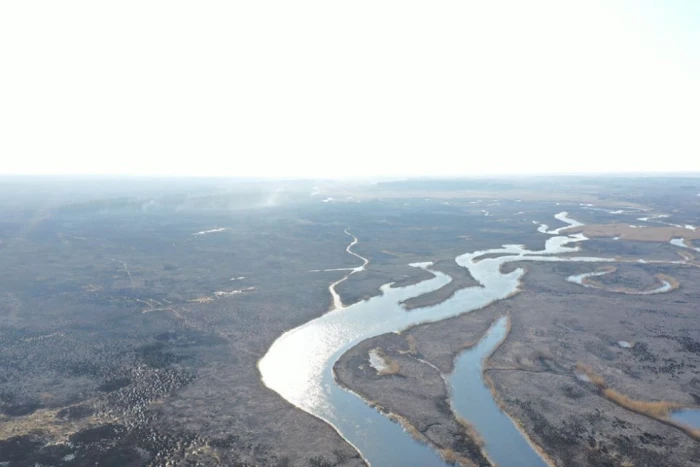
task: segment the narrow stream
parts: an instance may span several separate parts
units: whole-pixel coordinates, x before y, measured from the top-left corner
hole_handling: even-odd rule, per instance
[[[335,269],[338,270],[347,270],[350,272],[329,286],[329,291],[332,297],[332,310],[343,308],[342,300],[336,289],[337,286],[348,279],[353,274],[363,271],[369,262],[369,260],[352,251],[352,247],[357,244],[358,240],[355,236],[350,233],[348,229],[345,229],[344,233],[353,238],[352,242],[347,246],[345,251],[349,254],[363,261],[363,265],[353,268],[347,268]]]
[[[653,289],[645,290],[626,290],[623,292],[613,287],[609,288],[603,285],[593,284],[586,282],[587,278],[597,277],[609,274],[615,271],[607,270],[605,271],[598,271],[579,274],[570,276],[566,278],[567,281],[581,285],[588,288],[593,288],[615,293],[625,293],[629,295],[650,295],[669,292],[674,289],[671,283],[664,279],[661,280],[661,285]]]
[[[453,373],[448,377],[453,409],[461,416],[472,424],[485,441],[485,449],[490,459],[500,466],[547,467],[546,463],[528,442],[509,417],[501,411],[483,380],[482,368],[486,358],[496,349],[506,336],[508,331],[508,317],[504,316],[496,321],[481,339],[476,346],[466,350],[456,358]]]
[[[684,238],[672,238],[670,242],[672,245],[680,247],[689,249],[700,252],[700,248],[697,248],[687,243],[686,242]]]
[[[457,264],[466,268],[481,285],[460,290],[449,299],[437,305],[408,312],[400,306],[400,302],[438,289],[450,281],[449,276],[431,270],[435,277],[411,286],[393,289],[386,285],[382,286],[380,295],[344,308],[340,307],[285,333],[277,339],[258,364],[264,384],[301,409],[329,423],[350,443],[357,449],[368,463],[376,467],[397,465],[426,467],[447,465],[431,448],[416,441],[399,425],[372,408],[360,397],[339,387],[333,378],[333,366],[340,356],[359,342],[384,333],[400,331],[417,324],[438,321],[481,308],[497,300],[503,299],[517,291],[524,270],[519,268],[505,274],[500,271],[503,264],[515,261],[561,261],[614,262],[613,258],[569,257],[557,257],[551,255],[577,252],[578,248],[569,245],[586,239],[583,235],[555,236],[547,238],[543,251],[530,251],[519,245],[505,245],[500,248],[464,254],[456,258]],[[494,459],[501,456],[497,452],[510,449],[506,443],[500,441],[499,433],[481,432]],[[486,413],[495,421],[503,413],[496,407]],[[504,255],[494,258],[478,259],[489,254]],[[418,264],[414,267],[427,268],[429,264]],[[503,462],[500,466],[522,465]],[[567,217],[560,214],[559,219]]]

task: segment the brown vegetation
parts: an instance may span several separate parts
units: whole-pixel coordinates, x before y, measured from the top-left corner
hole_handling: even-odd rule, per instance
[[[382,376],[391,375],[395,375],[400,373],[400,367],[397,361],[392,359],[387,359],[386,360],[387,367],[379,371],[378,375]]]
[[[405,417],[390,411],[377,402],[365,399],[370,406],[378,410],[392,420],[400,424],[411,437],[419,442],[427,445],[433,447],[446,462],[453,464],[458,464],[464,467],[477,467],[477,464],[470,459],[460,455],[451,448],[441,447],[431,440]],[[471,437],[476,442],[479,447],[483,446],[483,442],[476,431],[465,421],[461,420],[457,417],[459,424],[465,427],[466,434]]]
[[[374,350],[379,357],[384,361],[385,366],[386,367],[376,372],[380,376],[395,375],[400,373],[400,367],[398,361],[395,360],[387,355],[382,348],[377,347]]]
[[[609,198],[601,199],[594,193],[578,193],[559,190],[552,192],[523,188],[524,189],[500,190],[476,190],[464,189],[439,191],[435,190],[425,190],[417,189],[408,191],[404,190],[379,189],[371,190],[352,189],[343,191],[343,196],[352,196],[356,199],[361,200],[380,199],[387,200],[392,199],[423,198],[456,200],[463,199],[492,199],[497,198],[501,200],[544,201],[605,204],[608,208],[643,208],[643,205],[629,201],[615,200]],[[333,196],[333,192],[329,192],[329,196]]]
[[[465,419],[454,412],[454,416],[458,424],[462,426],[467,436],[475,442],[479,447],[484,448],[485,443],[479,432]]]
[[[577,362],[576,367],[576,371],[583,374],[595,385],[602,390],[606,387],[605,379],[601,376],[595,373],[592,367],[588,365],[581,362]]]
[[[668,418],[670,413],[683,407],[682,405],[676,402],[666,401],[644,401],[633,399],[613,389],[608,387],[603,377],[595,373],[592,368],[588,365],[578,362],[576,365],[576,370],[583,373],[590,379],[593,384],[597,386],[603,396],[608,400],[626,409],[649,417],[680,429],[689,436],[700,441],[700,430],[691,428]]]
[[[458,464],[464,467],[476,467],[476,464],[471,460],[465,457],[458,454],[453,450],[449,448],[438,449],[438,452],[443,459],[448,463],[453,464]]]
[[[663,282],[664,281],[668,282],[671,286],[673,290],[677,289],[680,285],[680,284],[677,279],[669,275],[660,273],[662,274],[657,274],[655,277],[659,280]]]
[[[446,462],[456,464],[458,463],[464,467],[476,467],[475,463],[469,459],[461,456],[453,450],[449,448],[445,448],[437,446],[429,439],[415,426],[406,418],[398,414],[388,411],[376,402],[371,402],[370,404],[382,412],[389,418],[400,424],[414,439],[429,446],[433,446],[439,454]]]
[[[650,242],[661,242],[668,243],[674,238],[683,238],[686,243],[695,239],[700,239],[700,230],[691,230],[680,227],[666,226],[668,227],[633,227],[628,224],[591,224],[581,226],[565,228],[562,232],[567,234],[578,233],[583,233],[587,238],[606,237],[618,237],[623,240]]]
[[[416,341],[415,336],[414,336],[410,334],[405,337],[409,347],[409,349],[407,353],[414,355],[419,353],[418,350]]]
[[[386,359],[387,367],[379,371],[377,375],[384,376],[391,375],[395,375],[400,373],[400,367],[397,361],[392,359]]]
[[[669,413],[673,410],[680,408],[680,404],[666,401],[645,401],[635,400],[611,388],[604,388],[602,393],[607,399],[629,410],[656,418],[662,418],[667,417]]]
[[[40,409],[28,415],[20,417],[11,417],[0,414],[0,440],[5,440],[12,437],[21,436],[33,433],[41,433],[49,438],[54,442],[66,442],[72,434],[94,425],[98,425],[111,422],[115,422],[116,418],[109,415],[103,415],[97,414],[77,420],[65,420],[56,416],[63,409],[59,408],[53,409]]]
[[[404,417],[395,413],[390,412],[378,404],[374,403],[376,407],[390,418],[402,425],[407,432],[415,439],[428,445],[432,444],[422,432],[411,423]]]

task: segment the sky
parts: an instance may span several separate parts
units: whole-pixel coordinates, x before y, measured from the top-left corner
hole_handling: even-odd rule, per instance
[[[314,178],[341,178],[550,173],[700,171],[700,3],[694,0],[480,1],[264,1],[42,1],[0,1],[0,174],[102,174]]]

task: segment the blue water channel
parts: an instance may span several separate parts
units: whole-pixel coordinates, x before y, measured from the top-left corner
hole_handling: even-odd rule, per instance
[[[448,379],[451,393],[453,410],[475,427],[484,441],[488,457],[500,467],[547,467],[546,463],[528,442],[509,417],[501,411],[484,382],[482,370],[486,359],[498,346],[507,335],[508,327],[508,318],[504,316],[496,321],[477,345],[465,351],[456,358],[454,370]]]
[[[356,448],[367,462],[375,467],[392,466],[414,466],[427,467],[448,465],[433,449],[415,440],[399,425],[368,405],[363,399],[337,385],[333,376],[333,366],[342,354],[363,340],[386,333],[400,331],[421,323],[437,321],[482,308],[496,300],[504,299],[517,290],[524,271],[521,267],[506,274],[501,271],[501,265],[513,261],[614,261],[605,258],[557,257],[552,255],[575,252],[578,248],[569,245],[586,239],[579,235],[549,237],[542,251],[530,251],[520,245],[506,245],[501,248],[464,254],[456,258],[457,264],[466,268],[480,285],[460,290],[447,300],[435,306],[408,311],[399,304],[404,300],[436,290],[451,281],[447,275],[433,271],[436,277],[401,289],[382,286],[382,295],[345,307],[337,308],[284,334],[278,338],[258,364],[264,384],[301,409],[329,423],[345,439]],[[461,381],[454,388],[454,405],[477,429],[486,443],[487,452],[501,467],[545,465],[522,435],[496,405],[481,381],[480,360],[467,351],[451,378]],[[500,340],[497,327],[483,341],[486,347]],[[484,406],[477,412],[469,412],[470,401]],[[496,258],[481,258],[490,254],[504,255]],[[420,264],[415,267],[428,268],[430,264]],[[480,342],[476,355],[484,349]],[[517,456],[518,462],[511,462]]]
[[[700,429],[700,409],[683,409],[676,411],[672,412],[670,418],[674,421],[678,423],[682,424],[694,429]]]

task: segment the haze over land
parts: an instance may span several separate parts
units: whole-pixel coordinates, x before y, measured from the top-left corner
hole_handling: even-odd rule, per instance
[[[0,461],[11,467],[41,465],[214,465],[319,467],[375,465],[466,466],[534,466],[546,461],[558,466],[696,465],[699,461],[697,418],[700,405],[700,330],[696,324],[699,293],[700,177],[595,177],[400,180],[368,183],[304,181],[237,181],[222,179],[0,177],[0,429]],[[477,389],[479,398],[475,413],[463,396]],[[496,429],[519,444],[514,454]]]

